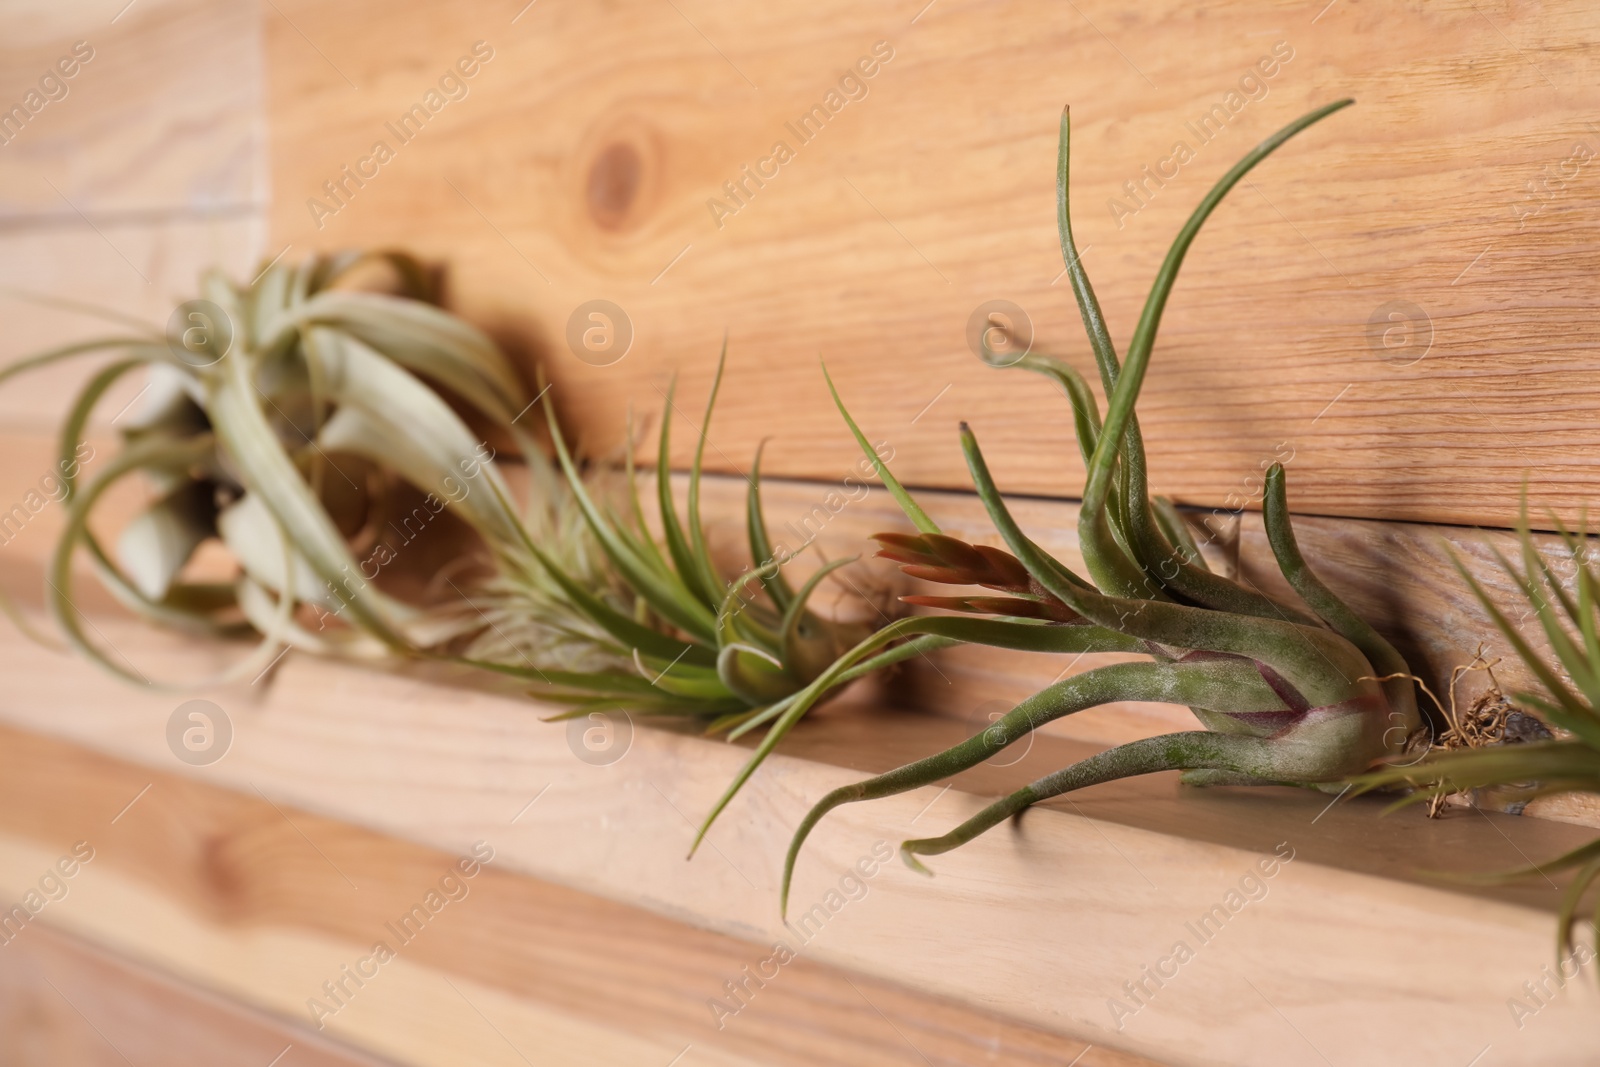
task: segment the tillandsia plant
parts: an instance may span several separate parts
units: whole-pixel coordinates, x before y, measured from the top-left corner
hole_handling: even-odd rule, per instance
[[[796,588],[783,572],[797,552],[771,542],[761,503],[761,448],[754,457],[746,500],[745,531],[750,563],[738,576],[726,577],[712,556],[701,513],[702,471],[707,438],[726,360],[725,344],[703,416],[687,481],[686,512],[680,519],[669,464],[676,385],[669,386],[663,408],[653,486],[661,543],[651,533],[632,461],[632,439],[627,450],[625,507],[612,507],[589,491],[551,409],[547,411],[558,462],[594,542],[629,601],[622,608],[594,594],[533,544],[527,546],[598,635],[592,646],[611,666],[579,671],[536,668],[499,656],[494,669],[527,680],[535,696],[569,707],[558,719],[623,709],[648,714],[707,718],[707,730],[737,737],[777,717],[843,655],[874,632],[871,623],[821,614],[810,605],[822,582],[854,559],[827,561]],[[896,648],[832,673],[815,698],[824,699],[854,680],[916,652]]]
[[[1281,602],[1210,571],[1171,504],[1153,504],[1148,495],[1144,451],[1134,410],[1164,308],[1185,254],[1205,220],[1235,183],[1289,138],[1352,102],[1346,99],[1310,112],[1256,146],[1212,187],[1175,238],[1153,284],[1122,364],[1073,241],[1068,204],[1069,115],[1061,116],[1057,195],[1058,225],[1065,264],[1108,400],[1104,424],[1083,378],[1063,362],[1031,353],[1014,364],[1053,379],[1067,394],[1087,472],[1078,530],[1086,577],[1050,556],[1017,525],[992,477],[972,431],[963,424],[961,441],[977,492],[1010,553],[974,546],[945,535],[880,466],[880,473],[920,533],[881,535],[882,552],[925,580],[986,586],[1002,595],[934,599],[935,606],[1028,621],[1051,636],[1051,651],[1144,653],[1149,660],[1101,667],[1059,681],[1026,700],[978,735],[939,754],[828,794],[804,817],[787,854],[783,885],[784,905],[796,858],[813,827],[839,805],[902,793],[973,767],[1045,723],[1114,700],[1188,704],[1204,728],[1121,744],[1024,786],[941,836],[902,842],[902,855],[912,867],[926,871],[916,856],[948,852],[1043,799],[1131,775],[1178,769],[1190,785],[1288,784],[1328,789],[1427,738],[1403,657],[1313,574],[1298,549],[1289,519],[1283,468],[1275,464],[1265,477],[1265,528],[1282,574],[1309,610]],[[920,623],[911,619],[887,628],[836,664],[836,671]],[[804,714],[798,700],[785,716]]]
[[[71,644],[113,673],[148,684],[143,673],[110,657],[85,632],[72,598],[73,558],[84,549],[110,592],[144,619],[206,634],[262,634],[261,647],[223,677],[249,676],[274,659],[284,644],[334,654],[371,657],[425,650],[460,634],[462,623],[382,592],[375,580],[399,550],[382,530],[390,518],[408,539],[447,507],[467,521],[510,567],[524,562],[515,548],[531,536],[544,538],[560,511],[547,505],[560,483],[518,420],[528,401],[514,369],[489,336],[432,304],[431,277],[415,259],[400,253],[347,253],[267,266],[250,285],[236,285],[214,270],[202,277],[202,298],[181,304],[168,334],[148,327],[60,347],[7,367],[0,380],[48,364],[84,356],[113,356],[80,391],[59,433],[62,464],[80,452],[90,418],[115,382],[136,370],[150,374],[136,411],[121,419],[121,450],[80,489],[76,477],[63,478],[69,514],[47,573],[47,606]],[[516,516],[492,450],[423,378],[440,386],[517,442],[534,473],[528,516]],[[105,494],[138,474],[148,482],[153,498],[108,552],[90,522]],[[240,567],[236,581],[189,581],[182,574],[202,542],[219,537]],[[342,285],[372,263],[385,265],[399,280],[399,294],[351,289]],[[390,515],[384,506],[401,480],[428,494],[410,513]]]
[[[1536,618],[1552,649],[1553,661],[1539,654],[1461,560],[1454,564],[1495,625],[1537,682],[1535,690],[1513,693],[1512,701],[1566,734],[1555,739],[1432,752],[1414,765],[1387,767],[1356,779],[1357,792],[1404,787],[1416,789],[1395,806],[1426,801],[1464,790],[1484,789],[1515,793],[1523,799],[1566,792],[1600,792],[1600,563],[1595,560],[1595,546],[1582,525],[1576,533],[1555,522],[1573,568],[1571,592],[1535,545],[1525,512],[1520,527],[1522,570],[1496,552],[1498,560],[1528,603],[1528,614]],[[1578,912],[1587,894],[1600,882],[1600,843],[1599,839],[1550,860],[1524,869],[1483,876],[1482,881],[1509,881],[1576,869],[1560,904],[1557,951],[1572,952]],[[1600,952],[1600,901],[1597,897],[1592,915],[1596,948]]]

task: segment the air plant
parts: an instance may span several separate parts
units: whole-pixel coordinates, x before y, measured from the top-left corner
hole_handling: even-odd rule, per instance
[[[86,549],[100,579],[119,600],[146,620],[213,635],[262,634],[259,650],[223,675],[229,679],[260,671],[286,644],[325,653],[369,657],[422,651],[460,632],[459,625],[381,591],[372,579],[387,559],[357,558],[376,541],[390,493],[401,479],[428,493],[423,521],[449,506],[494,547],[513,546],[528,536],[526,522],[542,535],[558,513],[545,508],[555,476],[516,419],[527,405],[523,387],[505,356],[484,333],[432,305],[430,279],[419,263],[403,253],[343,254],[267,266],[250,285],[235,285],[216,270],[203,275],[202,299],[184,304],[172,336],[134,322],[133,332],[63,346],[5,368],[0,381],[39,366],[82,356],[115,355],[81,390],[60,430],[62,460],[80,454],[87,423],[109,389],[126,374],[145,369],[150,376],[136,411],[120,422],[121,449],[85,486],[65,477],[66,524],[47,571],[49,609],[71,645],[111,672],[148,685],[144,674],[111,658],[85,632],[72,599],[73,558]],[[423,378],[438,384],[517,442],[533,469],[535,506],[519,521],[490,449]],[[121,531],[114,553],[102,545],[89,520],[107,492],[137,474],[153,488],[153,501]],[[189,582],[182,573],[202,542],[219,537],[241,568],[236,582]],[[400,295],[339,287],[359,266],[385,263],[400,280]]]
[[[1119,745],[1030,783],[940,836],[902,842],[902,858],[926,873],[917,857],[948,852],[1039,801],[1113,779],[1174,769],[1191,785],[1298,785],[1326,790],[1427,737],[1406,664],[1398,652],[1314,575],[1299,552],[1290,523],[1283,468],[1274,464],[1265,478],[1264,522],[1281,573],[1311,612],[1281,602],[1210,571],[1173,507],[1148,498],[1144,452],[1134,409],[1165,305],[1183,259],[1203,223],[1234,184],[1290,137],[1353,102],[1346,99],[1310,112],[1259,144],[1217,182],[1181,229],[1159,269],[1122,365],[1073,241],[1068,207],[1069,115],[1062,112],[1057,174],[1058,226],[1066,268],[1109,401],[1104,424],[1082,376],[1061,361],[1030,352],[1014,364],[1052,379],[1067,395],[1087,473],[1078,530],[1086,578],[1049,555],[1016,525],[971,430],[963,424],[960,436],[974,485],[1010,554],[948,538],[879,464],[880,473],[919,533],[879,535],[884,554],[926,580],[984,585],[1005,595],[934,599],[933,605],[1031,623],[1050,636],[1050,651],[1137,651],[1150,659],[1101,667],[1061,680],[1027,699],[976,736],[936,755],[829,793],[810,810],[795,834],[784,865],[784,905],[796,859],[809,833],[828,812],[843,804],[889,796],[927,785],[974,766],[1047,722],[1114,700],[1187,704],[1206,729],[1168,734]],[[887,627],[834,665],[840,671],[918,619]],[[780,724],[805,713],[804,698],[790,704]]]
[[[1430,752],[1425,758],[1405,766],[1386,767],[1356,779],[1357,793],[1401,787],[1415,788],[1395,806],[1429,801],[1464,790],[1487,789],[1525,799],[1568,792],[1600,792],[1600,568],[1586,530],[1570,531],[1556,523],[1573,567],[1573,595],[1535,546],[1525,511],[1519,529],[1522,554],[1521,571],[1496,551],[1497,559],[1525,598],[1529,614],[1536,618],[1553,651],[1553,661],[1540,655],[1459,558],[1454,565],[1498,629],[1537,682],[1537,689],[1513,693],[1512,701],[1565,734],[1555,739]],[[1577,869],[1561,901],[1558,925],[1558,951],[1572,952],[1578,911],[1586,894],[1600,881],[1600,843],[1600,839],[1529,868],[1482,876],[1481,881],[1501,882]],[[1600,952],[1600,902],[1597,898],[1593,918],[1596,947]]]
[[[835,695],[854,680],[927,650],[927,642],[887,647],[893,640],[874,640],[872,623],[818,613],[810,605],[822,582],[854,558],[827,561],[796,588],[783,571],[800,551],[774,545],[766,526],[761,499],[761,448],[757,450],[748,480],[745,515],[748,566],[732,578],[725,575],[711,553],[700,507],[704,450],[727,356],[724,348],[702,419],[687,483],[686,510],[680,519],[669,468],[676,385],[669,387],[663,408],[653,486],[661,544],[652,534],[628,448],[625,509],[595,499],[580,472],[552,410],[548,412],[557,461],[594,542],[632,605],[627,611],[593,596],[534,544],[527,546],[593,628],[604,633],[593,644],[612,661],[610,668],[574,671],[534,668],[503,657],[488,666],[527,681],[534,695],[569,708],[557,719],[622,709],[648,715],[690,716],[705,720],[707,733],[726,733],[730,740],[771,722],[761,747],[768,752],[789,729],[783,714],[802,696],[808,708]],[[926,620],[953,633],[991,633],[1008,627],[987,620]],[[891,624],[896,638],[915,631],[919,622]],[[871,647],[840,668],[846,652]],[[747,775],[728,790],[730,798]]]
[[[625,603],[600,596],[530,538],[522,546],[567,598],[574,612],[590,623],[591,647],[606,665],[584,670],[556,670],[514,662],[501,655],[496,663],[479,658],[493,645],[479,642],[468,658],[529,682],[534,696],[569,707],[558,719],[620,709],[651,715],[706,717],[713,731],[747,728],[768,707],[802,688],[872,629],[866,623],[828,618],[812,610],[811,597],[825,578],[852,560],[838,560],[823,566],[795,590],[781,571],[790,556],[773,548],[765,523],[760,499],[760,449],[749,480],[745,529],[752,566],[733,579],[724,576],[712,556],[699,509],[704,451],[726,357],[725,347],[702,421],[688,481],[686,522],[679,517],[669,466],[675,385],[668,390],[662,415],[654,488],[663,544],[658,544],[648,525],[632,459],[632,440],[627,452],[625,512],[592,493],[560,429],[548,396],[545,402],[557,460],[574,503]],[[513,579],[488,600],[503,607],[514,603],[520,591]],[[864,663],[840,685],[882,664]]]

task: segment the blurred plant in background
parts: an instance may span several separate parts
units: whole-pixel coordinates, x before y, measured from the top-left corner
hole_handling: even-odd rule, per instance
[[[270,264],[246,287],[213,270],[202,277],[201,298],[181,305],[167,334],[147,328],[61,347],[7,367],[0,380],[42,365],[89,355],[115,356],[83,386],[60,430],[60,454],[73,455],[107,390],[132,371],[149,373],[138,407],[120,427],[121,451],[85,486],[67,480],[68,522],[49,567],[46,595],[51,613],[71,644],[103,667],[136,681],[148,680],[111,656],[85,633],[72,593],[74,555],[86,550],[101,581],[125,605],[146,620],[206,634],[260,633],[260,647],[223,677],[247,677],[271,663],[285,645],[331,654],[369,658],[438,646],[460,626],[383,591],[375,578],[398,551],[384,530],[402,481],[426,494],[399,528],[410,534],[448,507],[499,551],[526,527],[560,543],[555,474],[517,420],[527,403],[522,384],[498,347],[482,332],[435,306],[432,280],[416,259],[397,253],[313,256],[297,266]],[[517,443],[535,483],[525,515],[515,515],[491,449],[441,396],[441,389]],[[107,550],[90,521],[106,493],[134,475],[142,476],[153,497]],[[202,543],[218,537],[240,568],[236,581],[190,581],[183,573]],[[346,287],[372,266],[386,267],[397,281],[397,294]]]
[[[1356,779],[1358,792],[1409,786],[1416,790],[1396,805],[1438,801],[1457,792],[1485,790],[1523,802],[1541,796],[1575,792],[1600,792],[1600,572],[1586,528],[1570,532],[1552,517],[1574,568],[1570,591],[1536,546],[1524,510],[1521,527],[1522,569],[1496,552],[1498,562],[1515,582],[1527,606],[1551,646],[1553,659],[1540,655],[1459,558],[1455,566],[1508,643],[1537,682],[1537,688],[1511,694],[1511,705],[1540,718],[1561,733],[1554,738],[1434,751],[1415,765],[1388,767]],[[1562,899],[1558,929],[1558,947],[1571,952],[1579,907],[1600,878],[1600,843],[1600,838],[1548,861],[1518,870],[1482,876],[1478,880],[1502,882],[1576,869]],[[1595,900],[1593,918],[1596,947],[1600,951],[1600,900]]]

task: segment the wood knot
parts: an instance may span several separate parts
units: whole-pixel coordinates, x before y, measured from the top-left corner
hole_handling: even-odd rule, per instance
[[[596,156],[589,170],[586,183],[586,195],[590,214],[597,224],[608,230],[620,229],[625,225],[638,198],[644,175],[644,162],[636,145],[626,140],[608,143]]]
[[[224,921],[235,921],[247,913],[250,893],[249,879],[238,854],[236,837],[226,832],[207,833],[199,843],[197,859],[198,863],[199,886],[206,908],[211,914]]]

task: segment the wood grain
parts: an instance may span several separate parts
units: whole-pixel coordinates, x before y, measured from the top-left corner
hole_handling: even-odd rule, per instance
[[[186,1067],[214,1067],[218,1064],[277,1065],[281,1067],[380,1067],[379,1060],[339,1047],[319,1035],[184,983],[40,922],[0,951],[0,1062],[9,1067],[127,1067],[128,1063]]]
[[[127,334],[126,328],[48,303],[51,298],[127,314],[160,329],[179,303],[194,296],[200,270],[214,264],[247,281],[263,248],[266,180],[259,11],[250,0],[101,0],[71,5],[22,0],[0,14],[0,111],[24,100],[80,40],[93,55],[59,83],[66,95],[45,104],[19,129],[0,126],[0,308],[7,328],[0,342],[0,364],[86,337]],[[83,364],[66,364],[8,382],[0,392],[0,425],[46,432],[54,426],[87,374]],[[100,430],[140,386],[133,384],[108,399]]]
[[[16,0],[5,7],[0,55],[0,108],[21,104],[45,76],[55,74],[61,87],[46,86],[61,99],[34,98],[39,109],[21,126],[0,127],[0,232],[111,222],[151,224],[173,219],[258,217],[267,201],[262,104],[261,24],[258,5],[247,0],[97,0],[64,6],[44,0]],[[73,76],[62,79],[56,64],[80,42],[87,62],[66,64]]]
[[[513,3],[269,5],[276,240],[249,236],[264,187],[253,170],[253,4],[145,0],[125,13],[91,11],[117,33],[63,101],[0,154],[6,273],[162,317],[201,260],[220,257],[243,278],[257,252],[404,241],[453,264],[457,305],[551,368],[561,404],[594,447],[618,440],[623,400],[655,410],[670,369],[684,370],[683,409],[694,414],[724,329],[736,367],[712,434],[714,467],[744,471],[757,438],[776,433],[768,471],[834,481],[856,461],[810,362],[824,352],[854,408],[914,485],[964,486],[952,424],[971,417],[1008,489],[1059,496],[1079,485],[1060,402],[977,367],[962,336],[973,307],[1000,296],[1026,307],[1045,346],[1086,366],[1049,219],[1055,110],[1075,105],[1079,239],[1122,343],[1168,234],[1243,146],[1310,105],[1351,91],[1363,101],[1258,170],[1198,244],[1171,310],[1144,408],[1158,487],[1199,505],[1248,496],[1263,459],[1289,454],[1295,508],[1309,513],[1507,525],[1527,467],[1534,499],[1571,517],[1594,488],[1594,177],[1571,153],[1594,134],[1597,19],[1577,6],[1232,4],[1212,8],[941,4],[920,11],[628,1],[588,8]],[[213,768],[177,768],[162,737],[177,697],[124,690],[33,648],[0,642],[0,716],[136,761],[106,763],[8,736],[0,746],[0,886],[24,886],[79,816],[95,819],[160,782],[104,834],[135,830],[47,921],[289,1018],[375,922],[477,835],[508,842],[447,938],[415,946],[331,1029],[403,1062],[668,1062],[704,1021],[706,993],[768,938],[775,852],[804,804],[837,783],[946,742],[952,724],[843,705],[765,770],[696,865],[676,864],[687,831],[741,755],[699,740],[641,731],[627,761],[603,770],[580,765],[520,699],[289,660],[272,686],[213,693],[240,723],[236,750]],[[1515,864],[1586,838],[1581,830],[1470,813],[1432,825],[1286,794],[1184,796],[1159,779],[1101,791],[941,863],[935,884],[887,871],[805,960],[702,1048],[708,1062],[839,1062],[984,1061],[988,1033],[1026,1062],[1064,1062],[1074,1048],[1042,1031],[1072,1031],[1184,1063],[1368,1062],[1462,1064],[1490,1043],[1501,1062],[1586,1063],[1589,1030],[1577,989],[1517,1029],[1504,1006],[1548,959],[1549,889],[1471,896],[1440,891],[1411,868]],[[1305,522],[1333,580],[1436,675],[1474,646],[1483,621],[1446,571],[1441,534],[1486,567],[1472,534],[1418,524]],[[844,817],[820,834],[800,891],[816,895],[874,839],[906,834],[1085,752],[1074,740],[1044,737],[1023,762]],[[1279,839],[1301,849],[1261,906],[1120,1033],[1107,1024],[1106,1001]],[[879,39],[896,51],[858,100],[719,229],[706,203]],[[305,205],[479,38],[497,58],[319,230]],[[1107,201],[1281,39],[1296,55],[1138,214],[1115,221]],[[1055,667],[982,656],[915,667],[890,691],[968,718]],[[239,650],[188,647],[120,621],[101,599],[86,599],[109,640],[155,672],[189,678]],[[599,296],[625,306],[638,336],[621,363],[589,367],[563,339],[574,306]],[[7,10],[6,90],[63,38],[62,18],[42,5]],[[1164,710],[1113,709],[1073,726],[1095,741],[1162,729]],[[70,383],[41,381],[1,416],[40,429]],[[887,511],[877,496],[830,521],[827,550],[858,541]],[[1027,518],[1070,555],[1072,507],[1042,500]],[[1247,517],[1235,551],[1245,573],[1266,583],[1259,533]],[[825,486],[789,483],[768,501],[809,515]],[[34,549],[17,543],[0,558],[8,578],[37,583]],[[167,224],[239,227],[211,249]],[[985,528],[969,498],[938,500],[973,531]],[[1393,349],[1369,321],[1402,300]],[[596,902],[576,886],[656,913]],[[52,321],[19,332],[54,340]]]
[[[387,1050],[397,1062],[411,1064],[507,1063],[574,1064],[667,1062],[688,1045],[684,1063],[804,1066],[821,1062],[884,1065],[921,1063],[1039,1065],[1076,1061],[1088,1067],[1137,1067],[1150,1061],[1061,1037],[810,960],[795,961],[718,1030],[706,1003],[725,977],[764,957],[763,949],[554,885],[489,868],[465,880],[466,893],[409,945],[387,930],[458,857],[243,795],[91,754],[73,746],[12,730],[1,730],[0,869],[10,886],[34,873],[21,857],[77,839],[93,840],[97,851],[69,895],[0,951],[0,987],[19,991],[12,1014],[55,995],[40,974],[62,989],[135,1062],[153,1040],[173,1041],[184,1013],[202,1026],[232,1015],[232,1026],[211,1038],[213,1055],[227,1049],[226,1062],[263,1064],[292,1042],[284,1066],[357,1062],[316,1050],[326,1039],[306,1030],[308,996],[318,992],[315,976],[366,955],[375,938],[396,943],[399,956],[359,989],[347,980],[348,1006],[325,1018],[327,1029]],[[180,969],[190,977],[296,1021],[272,1019],[189,992],[51,930],[58,905],[62,924]],[[46,1062],[8,1059],[5,1044],[24,1049],[29,1031],[8,1027],[0,1042],[0,1062]],[[122,1016],[158,1005],[167,1023],[159,1031]],[[128,915],[106,912],[112,886],[127,889]],[[201,1040],[190,1040],[182,1062],[205,1062]],[[129,919],[160,914],[155,929],[131,930]],[[141,799],[112,825],[107,821],[137,792]],[[547,1027],[525,1045],[522,1031],[533,1022]],[[210,953],[182,954],[203,936]],[[485,1018],[472,1016],[482,989]],[[141,1062],[180,1063],[169,1055]]]
[[[766,464],[776,475],[836,479],[856,461],[815,366],[822,354],[868,433],[891,442],[909,484],[965,487],[954,424],[972,421],[1004,486],[1016,492],[1072,496],[1081,483],[1065,405],[1044,385],[980,367],[964,336],[979,303],[1006,298],[1027,311],[1039,346],[1091,367],[1057,249],[1052,204],[1057,119],[1063,103],[1074,106],[1077,238],[1119,344],[1125,344],[1167,242],[1202,194],[1249,146],[1308,108],[1347,95],[1361,102],[1285,147],[1239,187],[1192,250],[1168,312],[1142,407],[1155,487],[1189,503],[1216,507],[1245,497],[1263,462],[1287,455],[1297,506],[1304,513],[1511,526],[1525,476],[1533,501],[1571,519],[1597,489],[1597,359],[1588,328],[1597,295],[1600,182],[1593,167],[1600,17],[1582,5],[1519,2],[1336,4],[1241,0],[1220,5],[909,2],[893,6],[624,1],[602,6],[520,5],[503,0],[329,5],[287,0],[267,15],[274,247],[405,243],[452,265],[457,305],[543,363],[565,405],[596,445],[619,442],[626,403],[655,411],[670,372],[682,372],[684,411],[697,411],[725,332],[732,362],[707,459],[720,471],[744,470],[759,438],[775,436]],[[476,40],[495,50],[469,85],[359,188],[341,178]],[[567,347],[568,316],[594,298],[625,308],[635,339],[621,362],[593,367]],[[786,130],[881,40],[895,53],[810,142]],[[796,154],[730,218],[706,206],[783,139]],[[1244,80],[1253,94],[1205,144],[1189,128]],[[1140,168],[1163,164],[1181,139],[1195,155],[1157,190]],[[1147,204],[1130,217],[1108,206],[1141,180]],[[1276,47],[1290,57],[1263,79],[1251,72]],[[338,178],[348,194],[330,200],[323,184]]]

